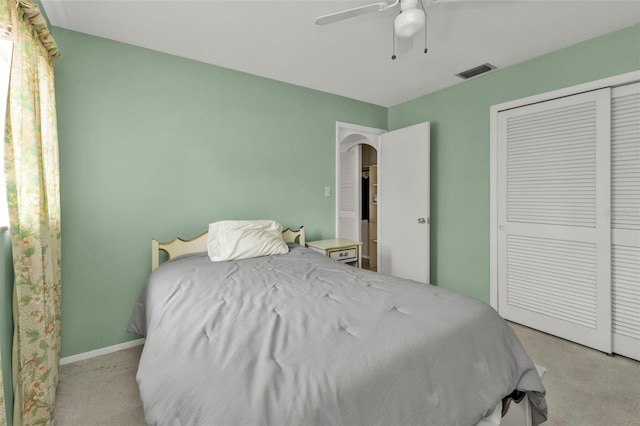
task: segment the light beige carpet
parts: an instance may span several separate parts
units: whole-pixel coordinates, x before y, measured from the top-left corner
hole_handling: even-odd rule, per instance
[[[514,324],[513,328],[535,363],[546,368],[543,381],[547,389],[550,418],[546,426],[640,426],[640,363],[626,358],[617,356],[611,357],[597,351]],[[135,379],[135,374],[142,346],[67,365],[62,367],[55,411],[55,426],[90,426],[94,425],[133,426],[145,424]]]
[[[536,363],[545,367],[546,371],[543,377],[543,382],[547,390],[547,400],[549,408],[549,420],[546,424],[550,426],[640,426],[640,362],[619,356],[612,357],[595,350],[518,325],[513,324],[513,328],[530,356]]]
[[[62,366],[60,370],[60,379],[56,396],[56,403],[54,413],[54,426],[89,426],[93,425],[116,426],[146,425],[140,400],[135,376],[142,346],[133,348]]]

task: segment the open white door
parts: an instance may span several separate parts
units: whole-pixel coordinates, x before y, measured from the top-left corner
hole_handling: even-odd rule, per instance
[[[430,126],[428,122],[382,134],[379,153],[378,198],[378,272],[429,284],[430,240]]]

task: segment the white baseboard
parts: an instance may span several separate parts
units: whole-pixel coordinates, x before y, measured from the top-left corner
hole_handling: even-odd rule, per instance
[[[70,356],[61,358],[60,361],[60,365],[64,365],[76,362],[85,360],[115,352],[139,346],[144,344],[145,340],[144,338],[134,340],[102,348],[91,351]]]

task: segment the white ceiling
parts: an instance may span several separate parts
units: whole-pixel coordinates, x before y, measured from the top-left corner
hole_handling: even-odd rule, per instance
[[[640,1],[636,0],[507,0],[497,1],[475,0],[436,4],[431,0],[423,0],[427,10],[428,54],[423,53],[424,33],[416,36],[414,48],[394,61],[390,59],[392,52],[392,24],[396,10],[363,16],[325,26],[313,25],[317,16],[372,3],[377,0],[325,1],[293,0],[285,1],[153,0],[41,0],[52,25],[131,44],[379,105],[389,107],[460,82],[457,73],[487,62],[501,68],[640,22]]]

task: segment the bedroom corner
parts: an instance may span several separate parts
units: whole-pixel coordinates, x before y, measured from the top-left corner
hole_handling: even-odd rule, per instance
[[[149,256],[150,240],[168,241],[177,234],[187,238],[198,236],[210,222],[225,219],[276,219],[286,227],[297,228],[303,224],[312,240],[333,237],[335,197],[324,197],[324,188],[335,183],[335,122],[342,120],[377,127],[386,127],[386,108],[69,30],[53,26],[53,34],[64,56],[56,65],[56,88],[60,142],[61,181],[64,224],[62,358],[137,340],[139,336],[126,332],[127,321],[151,268]]]

